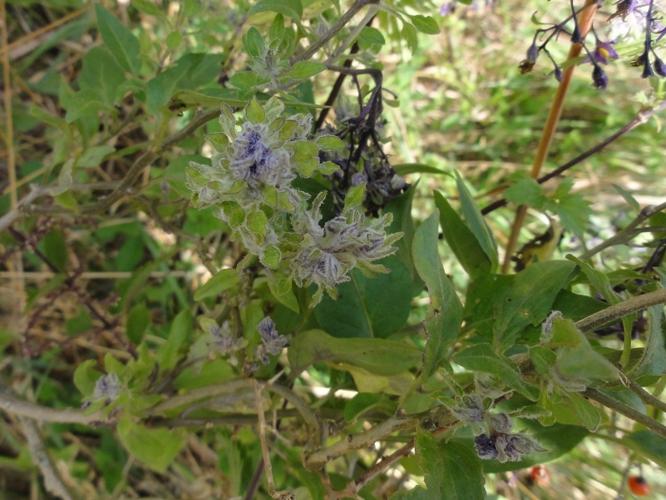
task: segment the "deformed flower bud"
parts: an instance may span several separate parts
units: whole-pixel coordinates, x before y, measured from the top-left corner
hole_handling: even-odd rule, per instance
[[[595,87],[599,89],[603,89],[607,88],[608,82],[608,78],[606,74],[603,69],[599,65],[595,65],[593,71],[592,76],[593,82]]]
[[[654,66],[654,70],[656,74],[662,77],[666,77],[666,63],[662,62],[664,61],[658,57],[656,57],[653,66]]]
[[[260,334],[261,340],[262,343],[256,348],[255,355],[258,360],[265,365],[270,361],[270,356],[275,356],[279,355],[283,348],[287,346],[289,340],[284,336],[279,334],[272,319],[267,316],[259,324],[257,329]]]
[[[486,434],[482,434],[475,437],[474,442],[475,449],[479,457],[484,460],[492,460],[498,458],[498,451],[492,438]]]
[[[483,398],[477,394],[463,396],[463,400],[461,405],[451,410],[453,415],[464,423],[479,423],[484,421],[485,411],[483,404]]]
[[[539,49],[535,43],[533,42],[528,49],[526,55],[526,61],[530,62],[533,66],[535,64],[538,57]]]
[[[259,324],[257,328],[260,334],[262,342],[265,347],[267,352],[272,355],[278,355],[283,348],[287,346],[288,342],[287,338],[284,336],[279,334],[273,321],[270,317],[266,316]]]
[[[92,400],[101,400],[114,401],[119,395],[122,388],[120,380],[115,373],[110,373],[104,375],[97,380],[93,391]]]
[[[503,463],[509,461],[515,462],[521,460],[524,455],[535,452],[546,451],[540,445],[530,438],[521,434],[507,434],[501,433],[496,436],[495,445],[497,452],[497,460]]]
[[[489,418],[489,424],[491,428],[495,431],[499,433],[507,433],[511,431],[512,426],[512,422],[510,417],[505,413],[498,413],[496,414],[492,414]]]
[[[550,313],[546,319],[542,324],[541,329],[541,342],[544,343],[551,341],[552,335],[553,324],[556,319],[564,318],[561,311],[554,310]]]
[[[489,435],[485,433],[477,436],[474,441],[476,451],[478,456],[484,460],[491,460],[495,459],[502,463],[519,461],[526,455],[530,453],[545,451],[538,443],[525,435],[521,434],[512,434],[499,432]]]
[[[214,349],[223,355],[227,355],[237,351],[245,347],[246,343],[245,339],[235,337],[231,332],[228,322],[224,322],[222,327],[215,326],[209,329],[209,332],[212,338],[212,342],[210,344]]]

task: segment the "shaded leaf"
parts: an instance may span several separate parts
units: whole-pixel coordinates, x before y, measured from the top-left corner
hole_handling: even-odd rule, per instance
[[[308,330],[295,336],[288,350],[288,355],[293,375],[297,375],[309,366],[317,362],[338,363],[344,363],[364,369],[373,374],[388,376],[398,374],[418,365],[421,359],[422,354],[420,350],[413,346],[404,342],[382,339],[362,339],[358,338],[340,339],[331,336],[321,330]]]
[[[438,441],[432,436],[428,434],[418,434],[416,441],[416,451],[419,461],[424,472],[427,492],[423,498],[442,500],[472,500],[485,498],[484,480],[481,462],[477,455],[471,442],[462,440]]]
[[[134,73],[138,72],[140,64],[139,60],[140,48],[138,39],[133,35],[129,29],[125,26],[112,14],[99,4],[95,4],[95,9],[99,31],[106,45],[120,66],[125,70]]]
[[[425,348],[423,374],[426,378],[435,371],[445,358],[447,349],[458,337],[462,320],[462,306],[457,296],[453,285],[445,273],[438,252],[438,237],[439,215],[436,211],[416,230],[412,246],[412,253],[416,269],[420,277],[426,284],[430,297],[430,310],[431,318],[427,320],[426,325],[429,336]]]
[[[500,381],[534,402],[538,396],[538,390],[533,386],[523,381],[521,376],[509,362],[494,352],[490,344],[477,344],[461,351],[454,356],[454,361],[458,364],[471,371],[477,371],[490,374],[496,377]]]

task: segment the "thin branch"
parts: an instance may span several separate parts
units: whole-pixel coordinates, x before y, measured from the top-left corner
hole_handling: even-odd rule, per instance
[[[359,491],[367,484],[378,475],[396,463],[404,457],[410,454],[414,446],[414,439],[412,439],[389,456],[384,458],[369,469],[358,479],[354,483],[355,493]]]
[[[35,464],[41,472],[44,480],[44,486],[47,491],[53,495],[64,500],[72,500],[73,498],[68,490],[54,466],[50,458],[44,445],[38,429],[34,421],[26,418],[21,418],[20,421],[23,433],[26,438],[29,451]]]
[[[219,115],[219,110],[215,109],[198,114],[194,117],[187,126],[167,138],[154,150],[150,150],[143,153],[131,166],[125,176],[119,184],[109,195],[97,202],[82,208],[82,212],[86,213],[105,210],[126,195],[128,191],[145,168],[164,151],[173,145],[192,134],[199,128],[207,123]]]
[[[625,382],[629,389],[633,392],[645,403],[665,413],[666,413],[666,403],[653,395],[638,384],[634,381],[628,377],[626,377]]]
[[[583,259],[588,259],[591,257],[607,248],[615,245],[624,243],[630,239],[635,235],[637,227],[655,214],[660,212],[666,209],[666,202],[656,206],[649,206],[642,209],[638,215],[623,229],[610,238],[584,253],[581,257]]]
[[[377,425],[365,433],[346,436],[336,443],[326,448],[318,450],[307,456],[305,462],[308,467],[316,467],[325,465],[330,460],[346,453],[352,450],[363,448],[369,446],[396,431],[413,425],[414,421],[411,419],[392,418]]]
[[[261,452],[262,456],[263,468],[265,472],[269,495],[275,498],[275,492],[276,492],[271,460],[265,435],[266,433],[266,425],[260,384],[255,381],[254,385],[255,401],[258,421],[257,424],[257,431],[259,436]]]
[[[653,107],[639,112],[632,119],[619,129],[592,147],[570,160],[537,179],[538,184],[542,184],[556,177],[561,176],[561,174],[586,160],[595,154],[604,150],[607,146],[636,128],[648,122],[651,117],[660,112],[666,109],[666,100]],[[494,211],[507,205],[509,201],[503,198],[489,204],[481,210],[482,215],[486,215]]]
[[[583,332],[595,330],[619,319],[632,313],[654,305],[666,303],[666,287],[661,289],[645,294],[632,297],[624,301],[610,306],[604,309],[586,317],[576,322],[576,326]]]
[[[569,87],[576,66],[571,63],[565,70],[552,103],[546,123],[543,130],[531,171],[531,176],[536,179],[539,175],[547,156],[562,112],[565,97]],[[513,254],[519,238],[521,229],[527,212],[527,205],[520,205],[517,210],[506,247],[504,259],[502,266],[502,272],[508,272]],[[586,36],[592,25],[593,20],[598,8],[598,0],[586,0],[585,5],[579,16],[576,20],[581,40]],[[572,43],[567,60],[569,62],[577,58],[580,54],[583,46],[579,43]]]
[[[352,6],[342,15],[328,31],[315,42],[308,47],[304,52],[293,57],[290,62],[292,65],[297,62],[310,59],[314,54],[334,37],[337,33],[343,29],[346,24],[350,22],[353,17],[363,8],[367,5],[379,3],[379,0],[356,0]]]
[[[110,420],[99,412],[89,414],[83,411],[74,409],[53,409],[22,400],[17,398],[10,393],[5,388],[0,386],[0,410],[21,417],[25,417],[44,422],[61,423],[92,424],[109,423]]]
[[[666,426],[632,408],[624,403],[612,398],[593,388],[588,388],[583,393],[585,396],[613,410],[634,421],[643,425],[666,439]]]
[[[334,83],[329,94],[317,119],[314,126],[314,131],[315,133],[319,131],[323,125],[329,113],[337,98],[347,75],[343,72],[341,72]],[[350,56],[343,62],[343,68],[350,69],[353,62],[352,56],[357,53],[359,49],[359,45],[355,42],[350,51]]]

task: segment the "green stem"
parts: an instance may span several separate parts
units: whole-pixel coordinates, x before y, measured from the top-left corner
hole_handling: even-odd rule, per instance
[[[658,290],[642,295],[632,297],[625,301],[613,305],[584,318],[578,321],[575,325],[583,332],[595,330],[632,313],[654,305],[666,303],[666,287]]]
[[[590,399],[602,404],[608,408],[612,409],[630,419],[643,425],[666,439],[666,426],[632,408],[624,403],[612,398],[593,388],[588,388],[583,394]]]

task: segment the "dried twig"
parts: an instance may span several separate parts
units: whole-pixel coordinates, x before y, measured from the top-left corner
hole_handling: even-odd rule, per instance
[[[20,421],[23,433],[25,435],[30,453],[34,462],[42,473],[45,489],[50,493],[59,498],[66,500],[72,500],[73,498],[55,468],[42,441],[39,431],[34,421],[27,418],[21,418]]]

